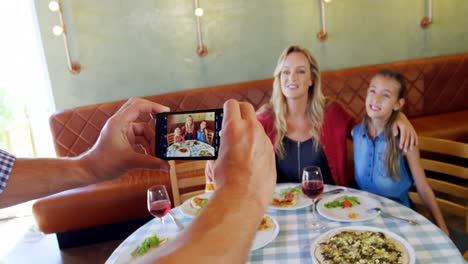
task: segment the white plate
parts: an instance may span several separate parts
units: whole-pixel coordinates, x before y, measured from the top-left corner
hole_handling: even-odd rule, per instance
[[[194,145],[194,141],[192,140],[187,140],[183,142],[183,145],[186,146],[193,146]]]
[[[211,157],[215,155],[214,154],[212,150],[204,149],[203,149],[199,151],[198,150],[197,156],[200,156],[200,154],[203,150],[204,153],[206,151],[209,152],[211,155]],[[209,155],[208,157],[210,157]]]
[[[175,152],[174,150],[174,157],[190,157],[191,153],[190,149],[189,148],[182,147],[178,148]],[[188,150],[186,152],[182,152],[179,150],[184,149]]]
[[[300,194],[297,198],[295,206],[291,207],[279,207],[271,205],[267,208],[269,209],[280,210],[295,210],[311,206],[312,204],[312,200],[308,198],[304,195]],[[281,184],[277,184],[276,188],[275,189],[275,193],[279,194],[283,191],[289,188],[300,186],[300,184],[296,183],[283,183]]]
[[[205,199],[209,199],[209,198],[211,195],[211,193],[203,193],[205,194],[198,195],[191,198],[183,202],[182,205],[179,206],[179,209],[183,215],[190,217],[194,217],[198,215],[198,213],[199,209],[193,208],[191,205],[191,200],[197,197]]]
[[[338,194],[332,195],[321,199],[317,205],[317,209],[318,213],[328,219],[336,221],[345,222],[353,222],[364,221],[372,219],[379,215],[379,212],[374,211],[368,212],[368,209],[377,207],[382,208],[379,202],[371,197],[364,195],[346,192],[343,192]],[[357,197],[357,199],[361,203],[350,208],[326,208],[324,204],[331,202],[336,199],[345,195]],[[357,217],[353,219],[349,218],[349,214],[356,213]]]
[[[414,250],[410,244],[406,240],[400,236],[388,230],[383,229],[374,227],[364,226],[350,226],[348,227],[341,227],[333,229],[327,232],[322,234],[315,239],[312,243],[310,248],[310,252],[313,262],[317,264],[319,263],[316,258],[314,253],[316,249],[320,243],[325,242],[331,237],[336,234],[343,231],[352,231],[357,230],[364,231],[383,232],[386,236],[391,238],[401,243],[405,248],[408,254],[409,260],[409,264],[415,264],[415,254]]]
[[[127,264],[135,262],[139,257],[136,257],[132,256],[132,252],[148,237],[156,233],[148,233],[146,236],[139,241],[132,241],[132,243],[124,246],[127,246],[126,248],[122,250],[120,254],[114,258],[110,257],[106,260],[105,264]],[[174,239],[175,236],[169,234],[167,237],[169,238],[169,242]],[[125,245],[123,244],[122,244],[118,247],[121,247]]]
[[[272,217],[268,215],[264,215],[270,218],[276,227],[264,230],[258,231],[257,232],[251,248],[251,251],[264,247],[276,238],[279,232],[279,225],[277,221]]]

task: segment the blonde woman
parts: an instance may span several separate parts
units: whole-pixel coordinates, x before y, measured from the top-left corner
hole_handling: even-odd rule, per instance
[[[322,93],[320,71],[317,61],[307,49],[299,46],[288,46],[280,56],[274,74],[273,92],[270,102],[260,108],[257,114],[257,118],[261,123],[275,148],[276,156],[277,182],[301,182],[301,170],[307,166],[313,165],[320,166],[325,183],[348,186],[354,181],[352,173],[346,170],[346,139],[351,137],[350,132],[356,122],[339,104],[326,99]],[[400,114],[397,120],[394,130],[400,129],[401,139],[400,147],[416,144],[416,134],[413,128],[404,115]],[[207,182],[211,182],[213,178],[213,163],[208,163],[206,170]]]
[[[190,114],[186,119],[184,127],[182,127],[182,134],[185,140],[191,140],[195,139],[195,127],[194,123],[193,118]]]

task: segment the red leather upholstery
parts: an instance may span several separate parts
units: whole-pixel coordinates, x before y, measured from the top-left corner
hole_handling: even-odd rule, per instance
[[[341,102],[345,109],[360,119],[364,112],[364,99],[370,79],[379,69],[390,68],[398,70],[408,78],[408,97],[405,112],[410,118],[420,134],[444,137],[451,139],[467,138],[468,130],[468,53],[462,54],[361,67],[327,72],[323,73],[323,90],[326,95]],[[150,216],[146,209],[146,188],[155,184],[164,184],[170,186],[169,175],[165,172],[145,170],[136,170],[117,180],[97,184],[64,192],[38,200],[32,208],[39,227],[45,233],[62,232],[141,218]],[[50,123],[56,150],[58,156],[76,156],[90,148],[96,140],[102,127],[108,118],[125,102],[119,101],[75,108],[58,112],[51,117]],[[147,97],[145,98],[170,107],[172,111],[214,108],[222,107],[223,103],[230,98],[250,102],[257,108],[269,100],[272,89],[272,79],[261,80],[185,91]]]

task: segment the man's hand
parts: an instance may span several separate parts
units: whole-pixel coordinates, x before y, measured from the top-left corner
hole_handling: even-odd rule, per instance
[[[258,198],[263,207],[267,207],[276,182],[276,171],[274,153],[273,147],[263,128],[256,118],[254,108],[249,103],[239,103],[234,100],[228,100],[224,105],[223,131],[219,155],[214,171],[216,185],[216,189],[228,188],[234,192],[241,192],[245,194],[251,194]]]
[[[154,124],[154,118],[148,123],[135,123],[140,114],[145,113],[150,114],[153,118],[153,114],[161,112],[169,111],[169,108],[140,98],[130,98],[105,124],[95,145],[86,153],[82,156],[81,161],[84,167],[89,169],[96,182],[113,179],[118,177],[133,169],[139,168],[160,169],[167,170],[169,167],[168,163],[154,157],[154,145],[155,141]]]
[[[418,137],[416,132],[414,128],[407,118],[404,114],[400,112],[397,117],[397,118],[392,127],[394,136],[396,136],[400,133],[400,143],[399,147],[406,153],[408,150],[412,150],[414,146],[418,146]]]

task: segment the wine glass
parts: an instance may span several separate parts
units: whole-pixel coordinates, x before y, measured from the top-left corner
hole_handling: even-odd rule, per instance
[[[161,222],[161,232],[164,232],[164,217],[169,211],[171,207],[171,203],[166,189],[164,185],[156,185],[151,187],[147,191],[147,201],[148,211],[154,216],[159,218]]]
[[[322,174],[320,168],[316,166],[308,166],[303,169],[302,176],[302,190],[304,194],[312,200],[312,219],[310,222],[306,223],[306,227],[312,229],[318,229],[322,227],[317,218],[315,201],[317,197],[323,192],[324,186]]]

